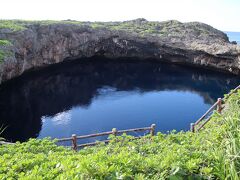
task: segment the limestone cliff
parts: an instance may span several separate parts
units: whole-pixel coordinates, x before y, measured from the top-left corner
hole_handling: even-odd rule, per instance
[[[150,22],[143,19],[136,19],[136,20],[121,22],[97,22],[93,23],[89,22],[65,21],[34,21],[0,21],[0,40],[9,41],[10,43],[6,45],[0,45],[0,60],[0,79],[0,83],[4,81],[20,75],[27,70],[74,59],[80,59],[82,57],[103,56],[113,59],[124,57],[135,57],[140,60],[150,58],[160,61],[165,61],[210,68],[222,71],[229,72],[240,75],[240,49],[239,45],[229,42],[227,35],[220,31],[206,24],[196,22],[188,23],[183,23],[176,21],[154,22]]]

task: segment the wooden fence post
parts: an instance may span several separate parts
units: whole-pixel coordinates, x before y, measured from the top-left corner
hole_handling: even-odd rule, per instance
[[[77,151],[77,138],[76,134],[72,134],[72,149],[76,151]]]
[[[152,124],[151,127],[150,132],[151,136],[154,136],[155,134],[155,130],[156,124]]]
[[[190,130],[191,132],[195,132],[195,125],[196,124],[192,123],[190,125]]]
[[[112,129],[112,133],[115,137],[117,134],[117,129],[115,128]]]
[[[217,106],[217,110],[220,114],[222,110],[222,99],[220,98],[218,98],[218,99],[217,103],[218,101]]]

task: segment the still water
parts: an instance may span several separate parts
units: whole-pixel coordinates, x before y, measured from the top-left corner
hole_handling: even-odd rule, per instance
[[[118,129],[125,129],[149,126],[154,122],[157,126],[157,131],[166,132],[174,129],[178,131],[183,130],[188,130],[190,123],[196,121],[217,99],[239,84],[240,79],[235,76],[211,71],[197,69],[190,67],[185,67],[151,61],[139,61],[133,59],[127,60],[111,60],[95,58],[78,60],[70,63],[65,63],[52,66],[43,70],[28,73],[16,79],[10,81],[0,86],[0,128],[2,124],[6,129],[1,136],[11,141],[25,141],[32,137],[36,137],[41,138],[49,136],[53,138],[69,137],[73,133],[80,135],[105,131],[109,131],[114,127]]]

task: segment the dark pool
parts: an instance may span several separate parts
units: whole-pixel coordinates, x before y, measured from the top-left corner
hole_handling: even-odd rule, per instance
[[[32,137],[36,137],[41,138],[49,136],[53,138],[69,137],[74,133],[80,135],[105,131],[109,131],[114,127],[118,129],[123,129],[150,126],[154,122],[157,126],[157,131],[166,132],[174,129],[178,131],[183,130],[188,130],[190,123],[196,121],[217,99],[239,84],[240,79],[235,76],[206,70],[201,70],[194,68],[161,63],[152,61],[141,61],[132,59],[126,60],[110,60],[98,58],[94,59],[83,59],[72,62],[52,66],[43,70],[28,73],[16,79],[10,81],[0,86],[0,126],[6,127],[5,131],[0,135],[11,141],[25,141]]]

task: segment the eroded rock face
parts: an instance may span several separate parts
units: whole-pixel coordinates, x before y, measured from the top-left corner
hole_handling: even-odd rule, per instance
[[[135,29],[128,30],[121,28],[124,23],[117,22],[113,24],[109,23],[95,29],[90,23],[81,24],[65,23],[44,24],[38,23],[28,24],[24,30],[14,32],[0,29],[0,39],[6,39],[11,41],[13,45],[10,48],[13,53],[13,56],[6,57],[0,65],[0,83],[4,81],[20,75],[24,72],[30,69],[44,66],[74,59],[78,59],[82,57],[103,56],[113,59],[123,57],[136,57],[140,59],[152,58],[156,60],[185,64],[194,65],[201,67],[211,68],[240,75],[240,46],[229,42],[228,37],[223,33],[205,24],[199,23],[181,23],[177,21],[157,22],[152,26],[157,30],[153,32],[137,31],[142,27],[150,27],[151,23],[143,19],[137,19],[139,20],[129,21],[130,26],[134,26]]]

